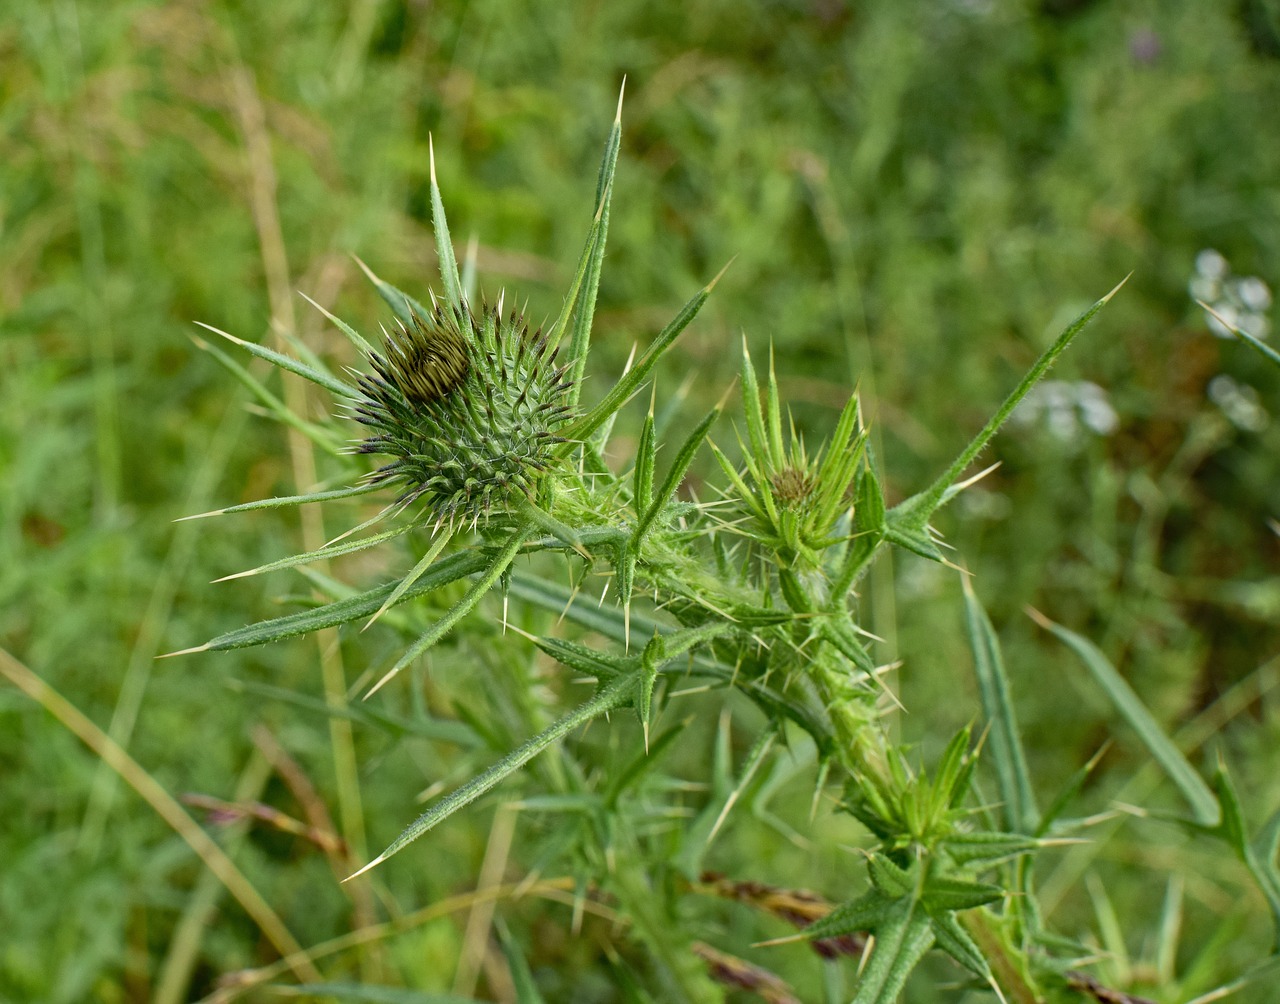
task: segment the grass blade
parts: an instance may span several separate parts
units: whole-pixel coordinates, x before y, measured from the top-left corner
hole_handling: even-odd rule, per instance
[[[1092,642],[1052,621],[1033,609],[1028,609],[1028,613],[1035,622],[1061,639],[1078,655],[1123,717],[1138,734],[1144,744],[1188,802],[1197,823],[1212,828],[1218,824],[1221,814],[1218,800],[1208,786],[1155,720],[1136,693]]]
[[[967,624],[982,704],[991,728],[989,741],[1002,803],[1002,812],[1005,829],[1021,833],[1033,833],[1038,824],[1038,812],[999,642],[989,618],[974,592],[968,576],[962,576]]]

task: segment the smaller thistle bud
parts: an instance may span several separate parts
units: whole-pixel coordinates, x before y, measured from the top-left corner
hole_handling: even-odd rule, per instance
[[[355,417],[372,432],[357,450],[393,458],[370,476],[371,481],[402,485],[398,503],[405,505],[421,500],[439,524],[472,523],[517,506],[521,498],[534,498],[539,478],[552,466],[554,445],[566,441],[555,433],[569,418],[567,367],[556,366],[557,352],[540,332],[531,333],[518,312],[503,315],[501,304],[474,312],[467,306],[452,307],[436,302],[428,316],[414,315],[387,335],[383,352],[369,356],[374,373],[359,377]]]

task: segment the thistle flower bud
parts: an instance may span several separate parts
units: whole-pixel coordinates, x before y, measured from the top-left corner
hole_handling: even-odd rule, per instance
[[[372,482],[398,483],[403,489],[398,502],[406,506],[420,499],[439,524],[470,523],[513,508],[522,497],[533,498],[539,477],[552,466],[552,447],[564,441],[555,431],[569,419],[567,367],[556,366],[557,353],[540,332],[531,334],[518,312],[503,315],[501,304],[474,312],[468,307],[451,307],[436,301],[429,316],[414,315],[387,335],[383,351],[369,356],[374,373],[359,377],[355,417],[372,432],[357,450],[362,453],[386,455],[393,459],[369,476]]]

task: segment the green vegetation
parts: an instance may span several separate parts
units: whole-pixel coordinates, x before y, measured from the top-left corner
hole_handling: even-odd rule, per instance
[[[1040,1000],[1270,1000],[1280,904],[1275,635],[1280,374],[1267,330],[1280,231],[1271,167],[1279,160],[1280,24],[1270,5],[914,2],[555,6],[365,2],[342,7],[16,3],[0,16],[0,417],[0,756],[7,769],[0,840],[0,1001],[268,999],[395,1000],[858,1000]],[[1087,305],[1133,273],[1103,311]],[[384,486],[359,478],[391,459]],[[609,121],[625,73],[622,125]]]

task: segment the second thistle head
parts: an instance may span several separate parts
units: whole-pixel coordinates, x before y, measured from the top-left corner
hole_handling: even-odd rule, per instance
[[[374,373],[359,377],[355,417],[371,431],[358,451],[392,458],[370,476],[373,481],[398,484],[402,490],[399,501],[406,505],[420,501],[438,524],[473,523],[509,511],[535,495],[539,479],[552,466],[554,446],[565,441],[556,432],[569,418],[567,367],[556,366],[557,353],[540,332],[530,333],[521,314],[503,314],[502,302],[473,311],[469,306],[452,307],[437,301],[426,315],[416,312],[387,335],[383,351],[369,356]]]

